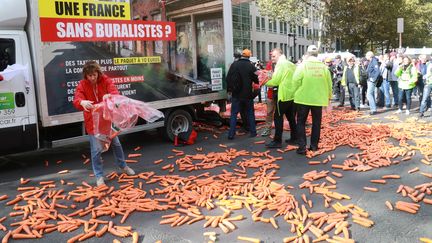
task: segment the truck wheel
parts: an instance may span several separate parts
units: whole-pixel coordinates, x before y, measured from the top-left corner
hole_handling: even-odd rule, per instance
[[[164,129],[164,134],[165,138],[171,141],[175,141],[174,140],[175,135],[181,132],[188,132],[192,130],[192,119],[191,114],[186,111],[181,109],[177,109],[170,113],[166,122]]]

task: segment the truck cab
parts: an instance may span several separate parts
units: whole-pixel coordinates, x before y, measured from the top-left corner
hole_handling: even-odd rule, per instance
[[[33,81],[32,63],[29,49],[27,36],[24,28],[27,18],[25,1],[6,1],[2,7],[5,11],[1,11],[0,22],[0,72],[1,76],[0,87],[0,136],[4,139],[0,146],[0,151],[7,153],[11,153],[36,149],[38,146],[35,88]]]

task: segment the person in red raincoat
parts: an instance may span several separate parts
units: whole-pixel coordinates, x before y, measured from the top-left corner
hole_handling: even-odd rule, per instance
[[[76,89],[73,102],[75,108],[83,112],[84,116],[84,122],[87,134],[89,135],[91,155],[91,160],[94,174],[96,178],[96,182],[97,186],[104,185],[103,172],[103,164],[101,160],[101,154],[103,150],[102,144],[95,136],[93,124],[92,110],[95,104],[102,102],[104,98],[108,98],[110,94],[119,94],[118,90],[109,77],[103,74],[99,65],[96,61],[88,61],[83,68],[83,78],[79,83]],[[120,142],[117,136],[112,139],[113,151],[117,166],[129,175],[134,175],[135,173],[131,168],[126,165],[124,153]]]

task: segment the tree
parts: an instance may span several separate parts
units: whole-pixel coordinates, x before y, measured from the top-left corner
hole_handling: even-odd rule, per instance
[[[329,11],[326,20],[326,28],[330,37],[333,38],[337,37],[342,38],[345,47],[352,50],[358,48],[362,51],[374,49],[378,46],[382,49],[398,48],[398,36],[396,29],[397,18],[403,17],[405,20],[404,46],[409,45],[417,46],[421,44],[426,45],[430,36],[430,30],[426,27],[431,24],[430,14],[432,9],[430,1],[410,0],[393,0],[391,4],[387,1],[365,0],[361,1],[347,0],[334,0],[328,6]]]
[[[405,20],[405,26],[403,36],[403,40],[404,46],[417,47],[421,47],[426,46],[431,47],[432,45],[431,37],[432,37],[432,0],[406,0],[405,10],[401,13]]]
[[[378,48],[383,49],[398,48],[398,35],[396,32],[396,26],[397,18],[401,17],[405,19],[405,30],[403,35],[404,41],[404,46],[419,47],[432,45],[432,0],[319,0],[255,0],[259,8],[261,14],[279,20],[299,24],[305,16],[305,9],[312,7],[320,12],[321,16],[321,22],[324,26],[320,29],[325,31],[324,40],[333,42],[337,39],[342,40],[343,48],[351,50],[359,49],[361,53]]]

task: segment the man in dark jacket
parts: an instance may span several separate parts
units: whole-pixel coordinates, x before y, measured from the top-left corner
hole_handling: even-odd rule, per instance
[[[333,79],[333,94],[335,94],[336,98],[337,100],[338,98],[339,103],[338,107],[342,107],[344,106],[345,96],[345,89],[341,83],[344,67],[340,54],[335,57],[334,63],[332,67]]]
[[[367,69],[368,78],[367,83],[367,98],[369,103],[370,109],[370,115],[374,115],[377,111],[376,105],[375,94],[376,85],[378,78],[380,75],[380,66],[377,59],[372,51],[370,51],[366,53],[366,58],[369,62]]]
[[[241,84],[241,89],[236,92],[232,92],[232,100],[230,122],[230,127],[228,135],[228,139],[233,139],[235,135],[236,130],[237,118],[241,106],[244,106],[246,109],[246,114],[249,126],[250,136],[255,138],[256,134],[256,129],[254,109],[253,98],[254,98],[252,86],[252,82],[259,84],[258,78],[259,77],[255,74],[256,70],[255,66],[251,63],[249,59],[251,55],[251,51],[245,48],[242,52],[242,56],[239,60],[234,62],[230,67],[230,70],[228,71],[228,75],[233,75],[234,72],[238,72],[240,78]]]
[[[367,81],[368,77],[367,71],[368,61],[366,58],[362,58],[360,61],[360,76],[361,94],[361,102],[360,107],[363,108],[365,107],[367,103],[366,102]]]

